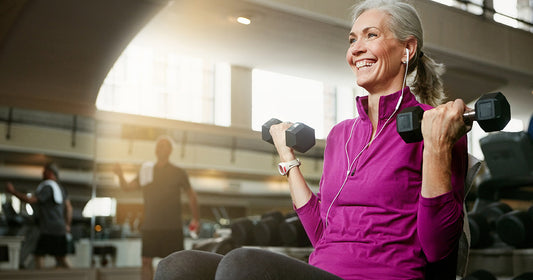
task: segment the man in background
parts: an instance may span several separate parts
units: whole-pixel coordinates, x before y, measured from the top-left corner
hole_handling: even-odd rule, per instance
[[[121,167],[117,164],[114,168],[114,172],[118,176],[120,185],[124,190],[142,189],[144,204],[144,219],[142,229],[142,280],[153,280],[154,270],[152,265],[154,256],[163,258],[172,253],[184,249],[184,242],[181,212],[181,191],[187,192],[192,219],[189,225],[190,231],[197,231],[199,224],[199,218],[196,193],[191,187],[187,173],[181,168],[169,162],[169,158],[173,148],[173,140],[167,136],[162,136],[157,139],[155,152],[157,161],[144,163],[141,167],[136,178],[130,182],[126,181]]]
[[[34,253],[35,259],[35,266],[38,270],[44,267],[44,255],[51,255],[55,257],[57,268],[69,268],[70,266],[66,259],[67,249],[67,233],[70,232],[70,227],[72,219],[72,206],[65,190],[58,182],[59,175],[57,166],[53,163],[49,163],[44,166],[42,175],[43,180],[38,186],[35,192],[31,195],[17,191],[12,183],[8,182],[6,190],[23,202],[31,204],[35,210],[40,233]]]

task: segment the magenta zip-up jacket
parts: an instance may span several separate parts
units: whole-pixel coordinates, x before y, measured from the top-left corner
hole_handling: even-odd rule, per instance
[[[315,249],[309,259],[309,263],[346,279],[424,279],[426,263],[441,260],[454,250],[463,229],[463,214],[464,184],[467,168],[467,146],[466,135],[457,142],[452,153],[452,191],[433,198],[421,197],[423,142],[406,144],[396,132],[396,113],[391,117],[401,95],[400,91],[380,98],[377,132],[384,128],[368,147],[364,148],[371,139],[372,125],[367,115],[368,97],[357,97],[358,118],[343,121],[336,125],[328,135],[324,155],[323,173],[321,178],[319,193],[313,196],[308,203],[296,210]],[[425,110],[433,107],[418,102],[407,86],[398,112],[407,107],[419,105]]]

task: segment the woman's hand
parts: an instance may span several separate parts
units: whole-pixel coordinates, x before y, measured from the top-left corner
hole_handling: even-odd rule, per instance
[[[464,112],[469,109],[460,98],[441,105],[433,109],[424,112],[421,127],[424,140],[423,162],[422,173],[422,183],[421,196],[428,198],[436,197],[452,190],[451,178],[452,176],[452,150],[456,142],[471,129],[471,124],[465,124],[463,117]]]
[[[286,145],[286,141],[285,132],[288,128],[292,126],[292,123],[288,122],[283,122],[281,123],[272,125],[269,131],[272,137],[274,144],[282,162],[290,161],[296,159],[293,149],[287,146]]]
[[[458,140],[470,130],[472,124],[466,124],[463,118],[464,112],[470,110],[461,99],[456,99],[458,100],[448,102],[445,104],[440,105],[433,109],[425,111],[423,117],[421,126],[424,142],[424,148],[434,152],[444,151],[451,151],[451,150],[456,142]]]

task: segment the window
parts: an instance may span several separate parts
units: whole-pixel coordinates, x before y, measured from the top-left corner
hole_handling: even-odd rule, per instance
[[[266,71],[255,69],[252,72],[252,128],[255,130],[261,130],[261,125],[271,118],[277,118],[283,121],[302,122],[315,129],[315,136],[322,139],[324,135],[324,116],[323,95],[324,85],[320,82]]]
[[[472,0],[468,1],[456,0],[434,0],[432,1],[440,3],[442,4],[460,9],[465,10],[474,14],[478,14],[479,15],[483,14],[483,0]]]
[[[495,21],[515,28],[519,28],[528,31],[533,32],[533,2],[529,1],[507,0],[492,0],[488,1],[480,0],[434,0],[432,1],[464,10],[477,15],[484,15],[491,18]]]
[[[335,124],[342,120],[356,117],[355,102],[356,93],[363,94],[362,88],[344,88],[325,85],[322,82],[255,69],[252,72],[252,129],[260,131],[262,124],[272,118],[293,122],[301,122],[315,129],[315,136],[319,139],[324,139]]]
[[[174,53],[160,53],[150,49],[130,45],[116,62],[106,78],[100,90],[97,100],[96,105],[99,110],[104,110],[194,122],[215,124],[225,126],[230,126],[230,70],[228,64],[216,64],[197,58],[180,56]]]
[[[508,0],[502,1],[494,0],[493,5],[494,5],[494,9],[497,13],[494,16],[494,20],[497,22],[516,28],[518,27],[518,22],[516,19],[518,14],[517,5],[517,0],[511,0],[513,1]]]

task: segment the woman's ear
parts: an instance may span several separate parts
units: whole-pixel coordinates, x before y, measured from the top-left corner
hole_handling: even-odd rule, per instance
[[[410,37],[405,43],[407,45],[405,46],[406,50],[408,50],[409,60],[410,61],[413,59],[416,54],[417,46],[417,42],[416,38],[412,37]],[[405,52],[407,53],[407,51]]]

